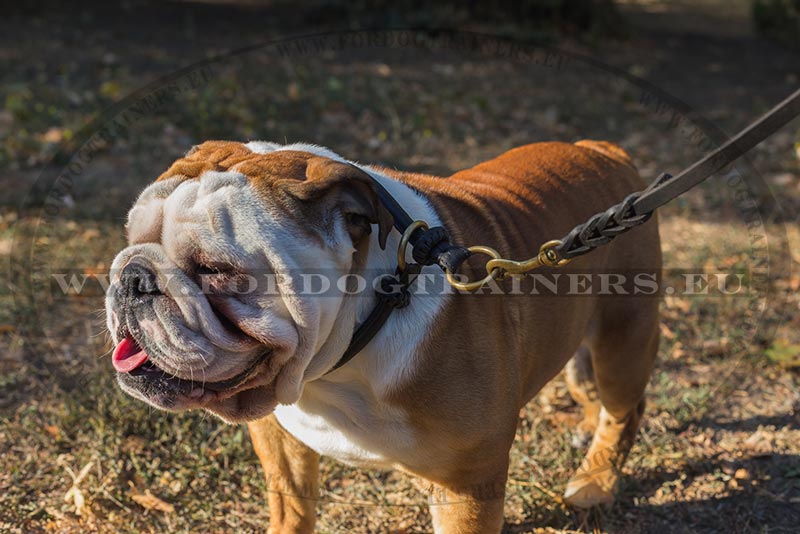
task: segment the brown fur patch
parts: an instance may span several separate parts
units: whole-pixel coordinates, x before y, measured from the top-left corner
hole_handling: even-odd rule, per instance
[[[276,180],[305,180],[308,160],[316,156],[312,154],[296,151],[283,151],[264,154],[260,154],[252,151],[242,143],[226,141],[207,141],[191,149],[184,157],[177,160],[156,180],[159,181],[174,177],[181,177],[185,179],[194,179],[209,171],[225,172],[232,171],[241,173],[257,185],[263,186]]]

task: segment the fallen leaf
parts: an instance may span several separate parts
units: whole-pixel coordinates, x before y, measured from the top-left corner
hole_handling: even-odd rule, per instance
[[[57,440],[60,439],[61,433],[59,427],[55,425],[45,425],[44,430],[53,438]]]
[[[555,412],[548,418],[550,423],[557,428],[574,428],[581,420],[580,414],[560,411]]]
[[[85,230],[81,237],[84,241],[90,241],[99,238],[101,235],[99,231],[99,230],[92,228]]]
[[[675,359],[679,359],[684,357],[687,353],[683,346],[679,341],[673,347],[670,354],[671,358]]]
[[[63,138],[63,129],[53,127],[48,130],[42,137],[42,141],[47,143],[51,143],[56,144],[61,142]]]
[[[174,513],[175,510],[173,505],[153,495],[148,489],[143,493],[132,493],[131,498],[139,505],[149,510],[154,510],[166,513]]]
[[[789,288],[793,291],[797,291],[800,287],[800,276],[795,276],[790,277],[789,284]]]
[[[675,334],[665,323],[661,322],[659,326],[660,326],[661,335],[666,339],[670,339],[670,340],[675,338]]]

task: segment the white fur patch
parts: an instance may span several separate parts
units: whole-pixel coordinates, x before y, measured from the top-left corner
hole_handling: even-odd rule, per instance
[[[252,141],[245,144],[245,146],[253,152],[260,154],[264,154],[272,152],[281,147],[282,145],[275,143],[263,141]]]
[[[128,215],[126,226],[129,242],[134,243],[156,242],[160,240],[163,221],[163,206],[166,200],[180,183],[180,178],[172,178],[152,184],[141,193]]]

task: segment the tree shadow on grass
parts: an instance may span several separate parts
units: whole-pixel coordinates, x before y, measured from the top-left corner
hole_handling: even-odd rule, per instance
[[[727,533],[797,532],[800,524],[800,455],[774,454],[726,462],[716,457],[689,461],[677,466],[641,469],[623,478],[616,503],[609,509],[553,513],[543,523],[540,519],[505,525],[504,533],[535,532],[537,527],[595,532],[609,532],[625,534],[652,533]],[[735,480],[735,487],[731,487],[731,480]]]

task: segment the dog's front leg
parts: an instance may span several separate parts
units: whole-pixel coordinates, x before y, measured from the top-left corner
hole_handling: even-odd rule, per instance
[[[265,471],[270,515],[268,534],[307,534],[313,532],[316,519],[315,508],[319,493],[319,455],[284,430],[277,421],[273,414],[263,419],[247,423],[255,450]]]
[[[429,500],[435,534],[498,534],[502,531],[505,486],[507,474],[504,472],[483,482],[459,487],[453,484],[447,487],[439,486],[433,486]]]

